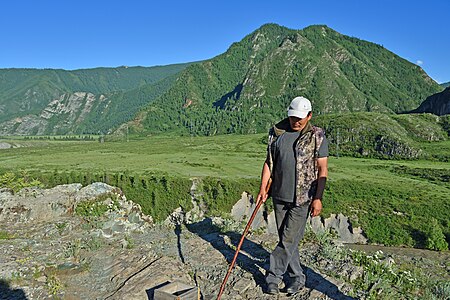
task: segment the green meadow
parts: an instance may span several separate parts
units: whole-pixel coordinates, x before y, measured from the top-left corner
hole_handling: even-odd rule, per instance
[[[20,170],[97,171],[120,172],[129,171],[134,173],[159,172],[185,177],[199,176],[230,177],[247,177],[255,178],[259,175],[264,157],[265,148],[263,135],[223,135],[211,137],[181,137],[177,136],[167,137],[157,136],[144,139],[132,139],[128,142],[124,141],[99,143],[98,141],[64,141],[42,140],[24,140],[25,147],[10,149],[1,149],[0,154],[3,169],[14,170]],[[20,143],[16,138],[13,143]]]
[[[179,205],[189,210],[189,197],[190,179],[199,178],[203,180],[204,200],[211,213],[227,213],[242,192],[246,190],[254,194],[258,191],[259,177],[266,150],[266,134],[249,135],[224,135],[209,137],[158,136],[143,138],[133,137],[128,141],[109,141],[102,143],[94,141],[37,140],[12,139],[0,141],[23,145],[24,147],[0,150],[1,171],[33,176],[49,186],[61,183],[78,182],[85,184],[97,180],[103,180],[121,187],[129,198],[141,204],[146,212],[161,220]],[[354,225],[361,226],[371,242],[389,245],[400,245],[441,250],[448,247],[450,240],[450,162],[423,160],[385,160],[365,158],[329,156],[329,177],[324,198],[324,215],[342,213],[350,218]],[[420,145],[428,152],[447,156],[450,151],[450,141],[441,141]]]

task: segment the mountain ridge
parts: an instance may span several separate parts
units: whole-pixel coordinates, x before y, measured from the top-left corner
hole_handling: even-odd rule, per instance
[[[251,133],[264,131],[278,118],[282,117],[289,102],[293,97],[302,94],[312,100],[315,113],[362,111],[403,112],[418,106],[419,101],[442,89],[422,69],[378,45],[340,34],[326,26],[314,25],[301,30],[295,30],[273,24],[267,24],[230,46],[226,52],[211,59],[188,67],[180,75],[176,83],[156,101],[149,105],[139,118],[141,125],[136,131],[158,132],[175,131],[183,133],[206,135],[226,133]]]
[[[146,67],[128,67],[84,69],[69,71],[58,69],[0,69],[0,134],[49,134],[92,133],[105,132],[131,119],[142,106],[167,89],[174,79],[173,75],[177,73],[191,63],[164,66]],[[70,115],[58,114],[48,115],[45,111],[54,110],[48,107],[54,105],[56,101],[63,105],[68,104],[59,100],[71,98],[74,105],[58,111],[66,111]],[[90,94],[95,99],[86,107],[83,98],[80,93]],[[86,119],[92,121],[86,122],[73,116],[82,114],[78,109],[82,109],[89,115]],[[152,86],[152,91],[146,93],[144,102],[139,95],[139,91],[147,89]],[[134,97],[128,97],[126,101],[121,101],[124,94],[138,94]],[[108,98],[107,102],[102,103],[101,98]],[[42,114],[47,116],[42,119]]]

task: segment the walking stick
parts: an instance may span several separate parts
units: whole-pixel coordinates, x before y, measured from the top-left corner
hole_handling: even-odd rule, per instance
[[[229,267],[226,275],[221,285],[219,293],[216,300],[220,300],[222,295],[225,288],[226,283],[233,268],[235,264],[238,255],[244,240],[255,217],[257,213],[257,212],[263,203],[263,202],[261,199],[255,208],[245,228],[239,243],[236,250],[234,257]],[[266,187],[266,194],[267,194],[270,188],[271,183],[270,179]]]

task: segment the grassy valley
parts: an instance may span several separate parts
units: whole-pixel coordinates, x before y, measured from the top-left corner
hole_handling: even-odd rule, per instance
[[[333,277],[345,280],[354,287],[352,296],[368,299],[420,298],[447,299],[450,292],[448,281],[450,230],[450,82],[439,84],[429,77],[421,67],[402,58],[380,45],[341,34],[325,25],[315,25],[296,30],[273,24],[266,24],[231,45],[226,52],[204,61],[166,66],[101,68],[68,71],[51,69],[0,69],[0,188],[3,192],[0,202],[0,212],[6,213],[6,199],[15,205],[9,211],[13,221],[19,209],[25,216],[28,203],[36,204],[37,187],[49,188],[62,184],[103,182],[120,188],[125,196],[115,189],[116,199],[131,200],[157,223],[139,233],[130,227],[115,248],[122,258],[136,248],[136,260],[146,265],[132,268],[133,259],[124,259],[125,268],[118,272],[127,278],[109,298],[127,284],[129,289],[138,290],[129,279],[144,278],[148,297],[147,281],[154,272],[150,263],[143,259],[155,250],[161,251],[161,270],[189,269],[188,274],[196,284],[219,279],[217,264],[209,266],[214,272],[205,273],[204,258],[217,253],[217,263],[227,265],[222,250],[229,245],[243,225],[231,220],[230,210],[245,191],[253,195],[258,194],[261,169],[266,153],[267,129],[286,115],[286,108],[294,96],[307,96],[313,103],[313,124],[324,128],[329,142],[329,175],[323,201],[322,218],[341,213],[349,218],[353,227],[361,227],[371,245],[352,245],[369,247],[398,246],[398,252],[427,252],[440,259],[428,261],[413,255],[405,261],[382,254],[367,255],[338,246],[332,241],[336,232],[306,233],[305,240],[309,273],[316,268],[325,275],[312,290],[331,289],[324,283]],[[67,269],[68,264],[52,265],[46,261],[54,255],[68,262],[67,252],[89,252],[84,235],[95,236],[83,230],[79,239],[63,243],[69,236],[60,234],[74,229],[65,219],[72,212],[97,229],[111,229],[111,233],[95,232],[119,240],[112,228],[125,228],[124,219],[142,221],[135,213],[135,204],[107,228],[101,219],[107,211],[116,217],[117,201],[103,197],[74,205],[72,192],[68,192],[68,211],[63,212],[64,222],[50,223],[42,236],[30,234],[35,240],[25,243],[21,234],[11,234],[9,226],[22,230],[23,223],[7,220],[0,234],[10,263],[4,270],[16,266],[25,273],[11,273],[11,280],[21,287],[26,273],[36,290],[42,288],[36,282],[61,291],[64,285],[39,271],[55,268],[71,277],[72,272],[83,277],[83,284],[73,284],[77,289],[87,282],[85,274],[104,269],[105,246],[113,248],[112,240],[97,246],[103,263],[92,267],[90,257],[76,262],[88,266],[81,269]],[[160,225],[177,209],[196,214],[195,205],[201,210],[199,225],[206,235],[189,233],[195,224],[182,223],[174,228]],[[256,279],[242,276],[232,281],[234,291],[246,290],[253,295]],[[273,248],[263,236],[264,228],[253,231],[249,241],[260,248]],[[184,261],[181,244],[189,256],[198,256],[200,269],[194,271],[190,260]],[[48,242],[53,249],[36,255],[31,252]],[[119,278],[106,272],[106,281],[116,284]],[[42,269],[33,263],[32,255],[42,260]],[[211,232],[222,241],[216,245],[210,240]],[[161,241],[145,234],[152,232],[160,235]],[[0,292],[9,283],[0,278]],[[22,204],[18,198],[28,196],[30,201]],[[270,211],[273,205],[268,201],[263,209]],[[60,248],[48,239],[52,233]],[[145,270],[150,277],[135,275]],[[411,247],[439,251],[407,249]],[[183,266],[175,258],[177,251]],[[111,269],[119,270],[115,261]],[[220,227],[212,222],[220,219]],[[344,287],[336,284],[337,292]],[[89,281],[91,288],[99,286]]]
[[[265,134],[248,135],[224,135],[212,137],[190,137],[160,136],[102,143],[91,141],[26,141],[27,147],[1,150],[2,172],[16,172],[18,177],[22,171],[28,178],[37,178],[48,186],[72,182],[87,184],[94,181],[104,181],[121,187],[129,198],[141,204],[144,210],[161,221],[178,206],[190,209],[189,192],[192,178],[199,178],[203,185],[205,206],[211,214],[226,214],[244,190],[255,194],[258,190],[259,176],[265,153]],[[449,243],[450,233],[449,215],[450,209],[450,162],[423,160],[391,160],[342,156],[331,156],[329,162],[329,179],[324,201],[325,205],[324,214],[342,213],[350,217],[353,223],[362,227],[372,243],[417,247],[434,248],[428,239],[436,234],[440,239],[445,238]],[[430,153],[440,153],[450,148],[450,140],[430,142],[414,142]]]

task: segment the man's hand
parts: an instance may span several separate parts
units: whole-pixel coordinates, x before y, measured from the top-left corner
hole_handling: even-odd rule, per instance
[[[322,201],[319,199],[314,199],[311,204],[310,207],[310,213],[311,217],[315,217],[319,215],[321,213],[322,207]]]
[[[267,198],[268,198],[268,194],[264,191],[266,190],[260,190],[259,194],[257,196],[256,201],[256,205],[258,205],[261,200],[263,203],[266,202]]]

